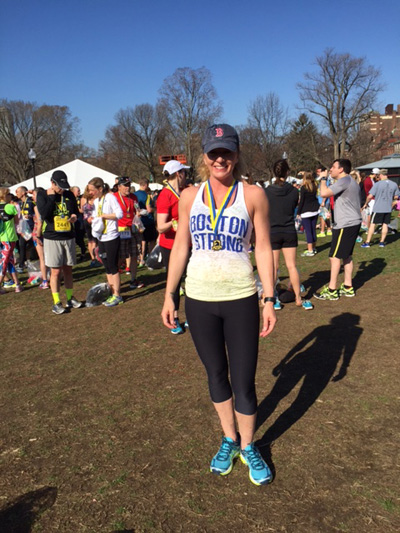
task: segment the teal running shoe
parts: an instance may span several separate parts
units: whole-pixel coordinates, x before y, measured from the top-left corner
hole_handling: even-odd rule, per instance
[[[249,475],[250,481],[254,484],[258,486],[262,485],[266,485],[272,481],[272,473],[270,469],[262,457],[257,447],[251,442],[245,449],[241,450],[240,455],[241,461],[248,466],[249,470]]]
[[[225,437],[222,438],[222,443],[217,453],[213,458],[210,465],[210,471],[215,474],[224,476],[229,474],[233,467],[233,463],[234,459],[240,455],[240,445],[238,440],[234,442],[231,438]]]
[[[183,329],[178,319],[175,319],[175,328],[174,328],[170,330],[172,334],[177,335],[181,334],[183,333]]]

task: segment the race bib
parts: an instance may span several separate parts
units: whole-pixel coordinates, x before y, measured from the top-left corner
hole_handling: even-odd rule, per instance
[[[120,238],[123,239],[130,239],[132,235],[131,229],[126,227],[122,228],[122,227],[118,229]]]
[[[54,219],[54,230],[57,232],[70,232],[71,230],[71,224],[67,218],[63,216],[55,216]]]

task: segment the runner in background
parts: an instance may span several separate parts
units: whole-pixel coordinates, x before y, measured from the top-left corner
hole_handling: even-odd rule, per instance
[[[126,259],[126,270],[130,275],[131,279],[130,284],[131,289],[144,288],[144,283],[138,281],[136,277],[137,273],[139,248],[142,243],[142,235],[135,223],[135,218],[139,212],[139,206],[137,196],[130,192],[131,182],[130,177],[119,177],[118,184],[118,190],[114,195],[121,208],[124,216],[118,220],[118,230],[120,238],[120,247],[119,256],[122,261]]]
[[[123,217],[123,212],[114,194],[110,192],[110,187],[100,178],[94,178],[89,181],[88,190],[91,195],[94,199],[94,215],[87,220],[92,224],[92,234],[98,239],[99,253],[106,271],[107,281],[111,289],[112,295],[102,304],[108,307],[113,307],[123,303],[123,299],[120,294],[120,287],[121,283],[119,269],[119,260],[120,238],[118,228],[118,220]]]
[[[60,170],[55,170],[52,175],[50,188],[46,191],[40,188],[37,192],[37,205],[43,224],[44,254],[46,267],[51,268],[50,283],[53,299],[52,313],[63,314],[67,309],[80,308],[83,304],[73,296],[73,283],[72,268],[76,263],[76,248],[74,226],[79,212],[74,194],[70,190],[66,174]],[[66,309],[62,305],[60,297],[61,275],[63,273],[67,299]]]
[[[18,220],[18,212],[15,206],[10,203],[11,197],[9,190],[3,186],[0,189],[0,294],[4,294],[6,292],[2,287],[2,283],[8,271],[15,285],[15,292],[19,294],[22,290],[22,287],[19,282],[17,273],[15,268],[14,255],[13,255],[16,244],[18,240],[18,236],[15,228],[15,224]]]
[[[39,211],[35,204],[34,209],[34,226],[32,236],[34,244],[39,260],[41,276],[41,282],[39,286],[40,289],[49,289],[50,287],[49,283],[47,279],[47,271],[45,263],[43,243],[42,226],[42,222]],[[33,200],[36,204],[37,198],[37,191],[40,189],[35,189],[32,194]]]
[[[83,221],[83,212],[81,204],[82,195],[79,187],[75,186],[71,188],[71,190],[75,196],[77,203],[79,213],[78,218],[75,224],[75,235],[76,243],[81,251],[80,258],[79,256],[78,262],[84,261],[86,250],[84,239],[85,233]]]
[[[97,245],[96,238],[92,235],[91,226],[89,219],[93,218],[94,208],[94,199],[90,193],[87,185],[81,198],[81,206],[83,217],[84,228],[88,241],[88,250],[91,258],[90,267],[96,267],[101,266],[101,263],[97,261],[95,254],[95,249]]]
[[[188,167],[175,160],[171,160],[164,165],[163,174],[166,179],[166,185],[159,195],[157,202],[157,228],[160,235],[159,242],[161,249],[163,264],[167,271],[167,276],[169,271],[169,260],[172,247],[174,243],[176,233],[178,226],[178,221],[179,217],[178,206],[181,192],[185,188],[186,178],[186,170]],[[175,327],[171,328],[171,333],[175,335],[183,333],[183,329],[179,322],[180,284],[180,280],[175,289],[173,300],[175,308],[174,313]]]
[[[149,180],[146,178],[142,178],[139,182],[140,189],[135,193],[139,203],[141,220],[145,229],[142,236],[141,250],[139,267],[144,267],[145,258],[154,248],[158,236],[154,216],[155,204],[149,191]]]

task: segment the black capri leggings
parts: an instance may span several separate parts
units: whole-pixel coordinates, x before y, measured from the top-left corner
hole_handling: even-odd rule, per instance
[[[251,415],[256,414],[257,400],[255,388],[255,377],[258,354],[259,328],[259,307],[257,294],[243,299],[221,302],[208,302],[196,300],[186,296],[185,302],[186,314],[194,344],[207,373],[211,398],[214,403],[219,403],[230,399],[233,393],[236,411],[242,414]],[[228,373],[230,370],[230,382]]]
[[[164,267],[166,268],[167,276],[168,277],[169,264],[169,260],[171,252],[171,249],[163,248],[165,247],[160,247],[161,251],[162,261]],[[180,300],[180,290],[181,282],[180,280],[173,296],[173,300],[176,312],[177,311],[179,310]]]
[[[105,268],[107,274],[114,275],[119,272],[119,257],[120,241],[120,237],[116,237],[118,238],[112,240],[103,242],[101,241],[98,242],[99,251],[99,255],[102,261]]]

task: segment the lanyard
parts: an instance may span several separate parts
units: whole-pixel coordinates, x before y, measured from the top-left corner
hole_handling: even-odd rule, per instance
[[[103,196],[101,200],[99,202],[97,213],[98,217],[99,215],[100,217],[103,212],[103,206],[105,198],[105,196]]]
[[[178,199],[180,198],[180,194],[176,191],[175,190],[169,183],[166,186],[166,188],[170,190]]]
[[[128,215],[129,215],[130,210],[130,206],[127,207],[126,203],[125,202],[125,201],[119,191],[118,193],[120,198],[126,210]]]
[[[219,209],[217,211],[215,204],[214,198],[212,192],[211,186],[209,181],[206,182],[206,188],[210,210],[210,218],[211,226],[216,236],[218,233],[218,226],[224,211],[239,183],[235,180],[228,190],[225,196]]]

